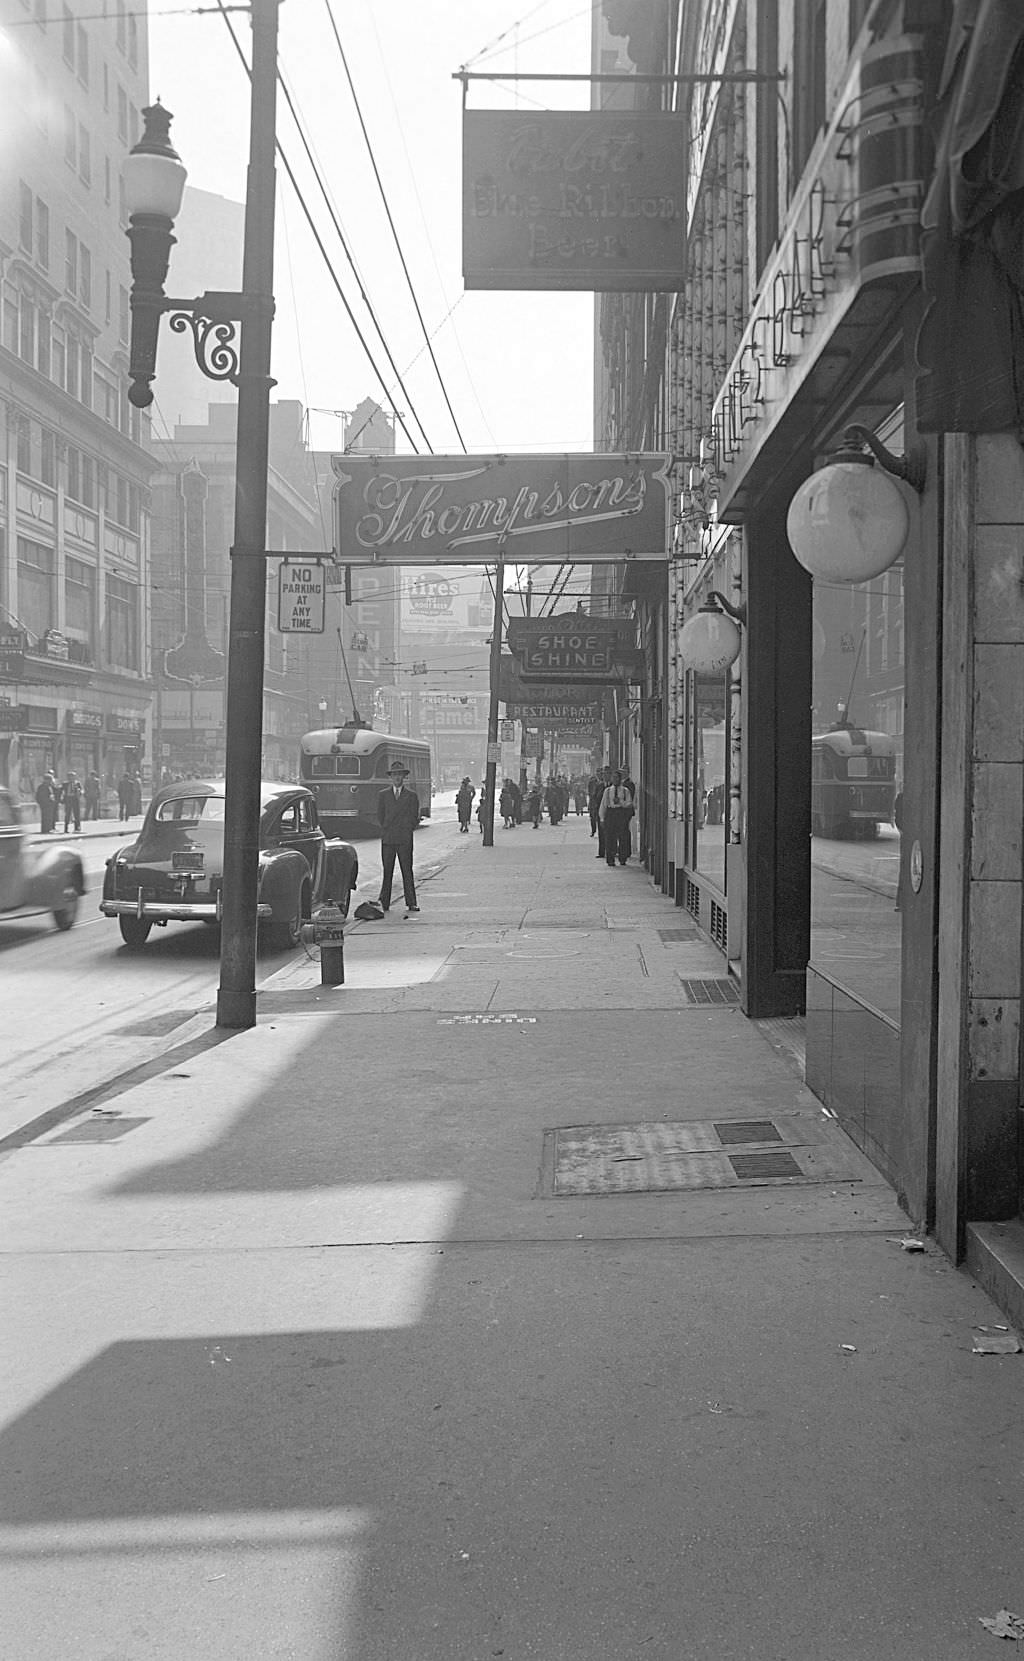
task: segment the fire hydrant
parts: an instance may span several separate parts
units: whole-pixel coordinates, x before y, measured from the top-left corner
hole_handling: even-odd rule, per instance
[[[344,984],[345,979],[344,962],[344,918],[340,907],[328,897],[313,914],[312,923],[313,942],[320,947],[321,984],[332,986]]]

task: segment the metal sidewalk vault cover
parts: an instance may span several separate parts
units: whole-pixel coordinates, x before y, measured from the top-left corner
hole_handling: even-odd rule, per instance
[[[805,1184],[842,1180],[862,1180],[854,1149],[848,1150],[811,1116],[776,1115],[770,1120],[647,1121],[622,1125],[589,1125],[554,1128],[545,1133],[545,1189],[555,1197]]]

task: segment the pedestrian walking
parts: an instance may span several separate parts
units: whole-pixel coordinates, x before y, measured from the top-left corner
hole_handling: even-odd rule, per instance
[[[142,780],[137,771],[133,771],[128,774],[130,783],[129,792],[129,813],[133,816],[140,815],[142,810]]]
[[[600,814],[601,805],[608,782],[608,768],[601,767],[589,778],[587,787],[588,799],[588,808],[591,826],[591,836],[597,836],[598,840],[597,858],[601,859],[605,858],[604,837],[604,824]]]
[[[514,821],[514,800],[509,779],[504,779],[499,798],[499,807],[502,815],[504,828],[512,828]]]
[[[514,780],[509,780],[509,786],[513,800],[513,826],[521,825],[523,819],[523,793],[518,783]]]
[[[622,773],[616,769],[612,775],[612,782],[605,790],[599,811],[604,827],[605,859],[609,867],[614,867],[616,860],[624,866],[629,856],[629,822],[633,809],[633,799],[631,793],[623,784]]]
[[[64,810],[64,830],[66,834],[72,824],[77,833],[81,828],[82,798],[82,788],[75,772],[70,772],[62,788],[61,794]]]
[[[534,781],[529,790],[526,798],[525,809],[534,829],[538,828],[542,818],[543,802],[541,786],[538,781]]]
[[[622,774],[622,786],[630,794],[630,807],[627,817],[624,835],[622,841],[625,851],[625,857],[624,864],[632,855],[632,841],[631,828],[635,813],[636,786],[630,775],[628,764],[624,764],[621,770]]]
[[[131,776],[126,768],[117,782],[117,791],[119,818],[122,822],[127,821],[129,814],[129,804],[132,798],[133,790]]]
[[[462,780],[455,798],[458,813],[460,833],[468,834],[473,802],[476,793],[469,777],[465,776]]]
[[[95,820],[99,818],[100,814],[101,782],[98,774],[93,769],[87,776],[84,786],[84,808],[85,818]]]
[[[51,833],[55,826],[57,802],[59,793],[52,772],[47,772],[39,783],[35,792],[35,799],[40,809],[40,829],[43,834]]]
[[[410,770],[397,760],[389,768],[391,783],[378,797],[378,820],[381,831],[382,879],[379,902],[385,913],[390,909],[394,868],[397,857],[401,872],[407,913],[419,912],[413,873],[413,834],[420,821],[420,803],[416,793],[404,785]]]
[[[486,782],[484,780],[480,787],[476,814],[479,831],[483,834],[485,827],[485,821],[487,810]]]

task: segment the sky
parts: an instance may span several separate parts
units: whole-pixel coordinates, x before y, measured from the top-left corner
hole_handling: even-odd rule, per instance
[[[282,94],[278,100],[278,133],[343,289],[411,439],[396,427],[398,452],[592,451],[593,295],[464,290],[462,278],[462,86],[451,78],[455,70],[586,73],[589,67],[591,3],[580,0],[285,0],[280,7],[279,66],[359,276],[356,280]],[[277,398],[298,399],[310,412],[310,441],[315,449],[341,449],[343,422],[333,411],[351,411],[368,396],[385,402],[382,387],[361,346],[279,160],[274,284],[276,303],[272,362]],[[150,0],[150,90],[174,115],[171,134],[194,187],[243,201],[249,138],[249,83],[216,0]],[[584,84],[475,82],[468,87],[470,108],[585,108],[589,90]],[[359,122],[334,31],[336,27],[440,377],[432,364]],[[369,299],[409,397],[401,391],[359,292]],[[247,56],[249,48],[248,16],[239,8],[228,15]]]

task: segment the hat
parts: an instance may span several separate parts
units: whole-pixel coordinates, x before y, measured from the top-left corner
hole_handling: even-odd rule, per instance
[[[409,770],[404,764],[397,760],[391,763],[387,771],[392,774],[396,773],[400,773],[404,776],[408,776]]]

